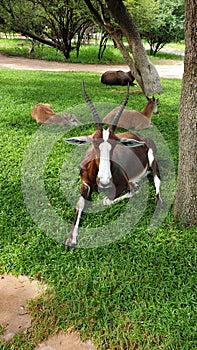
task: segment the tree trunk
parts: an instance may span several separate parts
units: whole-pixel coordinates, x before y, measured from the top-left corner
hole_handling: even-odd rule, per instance
[[[98,11],[93,4],[92,0],[85,0],[85,2],[96,21],[98,23],[105,28],[112,38],[116,43],[130,69],[132,74],[142,89],[145,95],[160,93],[162,89],[159,76],[154,65],[150,61],[142,44],[140,36],[122,0],[105,0],[105,5],[103,2],[99,1],[101,11],[102,15],[100,15]],[[127,39],[129,46],[130,51],[133,57],[131,57],[127,49],[124,45],[122,39],[122,32]],[[112,22],[110,16],[111,15],[117,24],[116,25],[112,24],[113,20]],[[119,28],[116,27],[118,23]],[[106,11],[109,10],[110,14]]]
[[[104,32],[101,37],[99,45],[98,60],[101,60],[103,56],[104,52],[106,50],[107,42],[108,38],[109,40],[109,34],[106,32]]]
[[[130,50],[133,56],[134,64],[135,68],[140,76],[141,80],[140,85],[144,91],[145,95],[155,94],[156,93],[160,93],[162,89],[159,76],[157,71],[154,65],[150,61],[142,44],[140,36],[126,8],[121,0],[117,1],[111,0],[106,0],[109,9],[113,17],[119,25],[128,42]],[[131,58],[129,62],[127,59],[127,61],[132,73],[133,69],[133,61],[131,64]],[[135,73],[134,76],[138,82],[138,78]],[[120,50],[121,48],[119,44]]]
[[[184,71],[179,112],[179,155],[178,176],[178,180],[175,198],[174,213],[175,217],[181,220],[182,223],[188,225],[197,223],[197,113],[196,109],[197,95],[197,48],[196,41],[197,33],[196,10],[196,0],[185,0],[185,42],[186,46],[185,50]]]

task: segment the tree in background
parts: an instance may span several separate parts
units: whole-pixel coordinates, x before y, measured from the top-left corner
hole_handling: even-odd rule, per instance
[[[92,25],[92,17],[85,7],[85,1],[81,0],[8,0],[0,0],[0,27],[2,31],[12,31],[21,33],[32,39],[55,48],[63,52],[65,58],[69,58],[71,50],[76,49],[79,54],[80,44],[84,34],[88,27]],[[183,39],[184,32],[183,28],[184,6],[184,0],[125,0],[124,3],[130,14],[141,36],[149,42],[150,46],[150,52],[155,55],[167,42]],[[95,9],[102,7],[103,11],[99,11],[105,19],[109,13],[105,1],[91,1],[92,5]],[[109,32],[105,29],[103,33],[100,45],[99,57],[101,57],[105,49]]]
[[[10,32],[14,32],[18,33],[29,28],[29,31],[37,31],[39,35],[42,31],[45,27],[47,22],[44,17],[44,14],[41,8],[30,1],[18,0],[15,1],[11,0],[9,1],[5,0],[1,0],[0,5],[0,16],[2,19],[0,26],[1,31],[9,33]]]
[[[9,0],[11,1],[1,0],[0,5],[0,17],[4,19],[3,28],[5,28],[9,31],[19,32],[21,34],[39,42],[55,48],[62,52],[67,60],[70,56],[70,52],[75,48],[79,52],[80,41],[85,30],[93,23],[84,11],[84,2],[81,0],[63,0]],[[72,41],[77,36],[78,40],[76,46],[73,46]]]
[[[188,225],[197,223],[197,112],[196,108],[197,96],[197,44],[196,40],[197,36],[197,11],[196,0],[185,0],[185,42],[186,46],[185,50],[184,71],[180,102],[179,117],[179,155],[178,180],[175,198],[174,215],[184,224]]]
[[[131,15],[134,20],[138,30],[142,38],[146,39],[150,46],[150,54],[155,55],[160,50],[168,43],[173,42],[177,42],[184,39],[184,0],[127,0],[125,2],[129,11]]]
[[[159,76],[154,66],[150,61],[143,46],[139,33],[129,13],[122,0],[112,0],[98,1],[84,0],[88,8],[92,14],[97,24],[98,24],[108,32],[111,37],[116,43],[131,71],[131,73],[135,78],[145,95],[160,93],[162,89]],[[128,44],[129,50],[125,45],[123,41],[123,34],[126,39]]]
[[[32,39],[55,48],[63,52],[66,59],[68,59],[73,46],[75,36],[81,37],[86,28],[90,26],[94,17],[96,24],[103,28],[107,31],[119,48],[133,75],[146,95],[160,93],[161,89],[160,78],[154,66],[150,61],[142,44],[140,36],[122,0],[111,1],[66,0],[1,0],[0,5],[0,17],[4,19],[6,27],[11,30],[22,34]],[[123,43],[122,36],[124,34],[128,42],[130,53]],[[79,51],[79,43],[75,48]],[[88,7],[88,12],[85,2]]]

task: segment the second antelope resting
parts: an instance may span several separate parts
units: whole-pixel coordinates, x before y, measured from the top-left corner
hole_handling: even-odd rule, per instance
[[[90,136],[83,136],[64,139],[67,142],[76,145],[91,144],[84,156],[79,166],[81,179],[80,197],[76,205],[76,212],[73,226],[66,241],[66,246],[72,248],[76,246],[80,219],[85,206],[85,202],[91,195],[92,191],[107,192],[107,196],[104,200],[104,205],[112,204],[125,198],[129,198],[133,195],[132,191],[138,190],[138,182],[147,175],[148,168],[152,171],[156,193],[156,200],[158,204],[162,204],[160,193],[160,180],[157,174],[157,165],[155,157],[156,147],[154,143],[150,138],[141,136],[130,132],[115,134],[116,127],[122,112],[127,104],[129,93],[129,85],[126,96],[111,124],[108,129],[104,129],[98,114],[93,104],[87,94],[83,82],[82,88],[85,99],[93,115],[94,122],[97,130]]]

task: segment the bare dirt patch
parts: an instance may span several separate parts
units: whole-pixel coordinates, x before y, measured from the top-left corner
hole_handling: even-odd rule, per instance
[[[44,342],[34,349],[37,350],[96,350],[96,349],[93,345],[89,339],[86,343],[82,343],[79,335],[78,333],[65,334],[63,331],[58,334],[51,337],[45,342]]]
[[[1,53],[0,54],[0,68],[6,68],[22,70],[32,70],[55,71],[89,72],[102,73],[108,70],[115,70],[113,71],[119,70],[128,71],[129,67],[125,64],[117,65],[91,64],[70,63],[66,62],[57,62],[41,60],[25,58],[21,57],[13,56],[7,56]],[[169,60],[165,60],[163,64],[154,64],[161,78],[173,78],[182,79],[184,67],[183,61]]]
[[[31,281],[28,277],[22,276],[16,277],[9,275],[2,275],[0,278],[0,324],[4,331],[3,335],[1,336],[1,340],[5,341],[11,339],[15,334],[24,332],[25,330],[31,326],[31,318],[28,312],[27,304],[29,299],[36,298],[34,297],[38,296],[42,289],[38,281],[33,280]]]
[[[0,275],[0,325],[3,329],[3,333],[0,337],[0,341],[6,342],[13,338],[17,333],[21,333],[31,327],[32,320],[28,312],[28,301],[40,295],[47,287],[35,280],[32,280],[25,276],[16,277],[11,275]],[[35,350],[96,350],[91,341],[89,340],[83,344],[78,333],[74,332],[66,334],[63,331],[52,336],[46,341],[36,347]]]

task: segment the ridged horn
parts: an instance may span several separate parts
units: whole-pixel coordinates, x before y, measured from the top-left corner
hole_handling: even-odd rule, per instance
[[[89,107],[93,115],[94,121],[96,125],[97,129],[98,128],[102,127],[102,122],[101,124],[100,118],[94,106],[86,92],[85,87],[84,81],[82,81],[82,89],[85,100]]]
[[[120,108],[114,118],[110,127],[114,132],[116,128],[120,117],[128,101],[129,95],[129,83],[128,83],[126,96],[121,106],[120,107]]]

